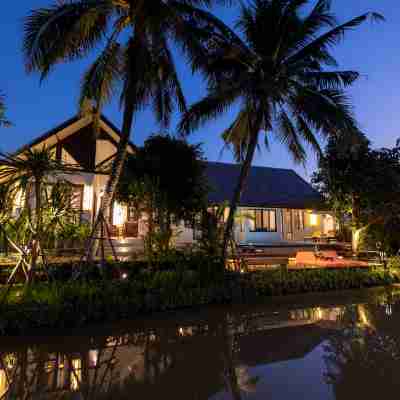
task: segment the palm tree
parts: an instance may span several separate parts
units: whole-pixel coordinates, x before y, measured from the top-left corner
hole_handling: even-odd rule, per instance
[[[10,121],[7,119],[5,114],[6,112],[5,100],[4,95],[0,93],[0,127],[3,126],[7,127],[11,125]]]
[[[0,153],[0,182],[4,192],[2,196],[9,204],[6,210],[10,215],[10,209],[16,196],[19,195],[26,199],[28,218],[31,233],[28,245],[30,247],[29,282],[33,280],[40,254],[41,244],[45,234],[44,214],[49,211],[49,206],[54,206],[55,202],[60,203],[61,192],[56,184],[54,188],[54,183],[60,180],[59,177],[64,174],[72,174],[78,171],[77,166],[63,163],[54,159],[52,152],[49,148],[44,147],[41,149],[27,149],[25,152],[15,155]],[[53,188],[51,195],[51,199],[49,199],[49,188],[51,184]],[[57,220],[59,216],[56,212],[52,220]],[[13,217],[9,215],[10,220]]]
[[[89,52],[101,45],[103,49],[83,77],[81,90],[80,105],[83,110],[94,109],[95,116],[99,116],[102,108],[112,97],[116,90],[120,88],[120,98],[123,114],[122,134],[111,170],[110,177],[103,198],[97,221],[107,214],[126,158],[128,142],[135,113],[150,104],[161,125],[169,125],[172,112],[176,106],[182,111],[186,110],[186,103],[176,69],[172,46],[177,45],[189,59],[194,69],[199,68],[205,62],[203,46],[208,44],[214,31],[227,35],[231,32],[225,25],[210,13],[207,9],[216,3],[224,3],[230,0],[73,0],[66,2],[57,2],[52,7],[36,9],[25,20],[24,52],[28,71],[39,71],[43,80],[56,64],[86,57]]]
[[[229,239],[232,233],[234,218],[261,134],[264,134],[267,146],[270,134],[284,144],[296,163],[304,163],[306,159],[305,142],[317,152],[321,152],[316,134],[335,135],[357,130],[351,106],[344,89],[354,83],[359,76],[358,72],[337,70],[338,65],[330,50],[342,40],[346,33],[370,18],[383,19],[380,15],[372,13],[363,14],[339,26],[335,17],[331,12],[331,0],[319,0],[309,13],[303,7],[309,5],[310,0],[254,0],[248,5],[242,5],[240,16],[236,25],[241,34],[227,39],[219,38],[214,48],[210,51],[208,68],[209,84],[207,96],[192,106],[181,121],[180,127],[181,133],[189,133],[207,121],[218,117],[232,105],[239,105],[239,110],[233,123],[223,134],[226,143],[233,146],[237,160],[241,162],[240,176],[230,204],[230,211],[226,226],[223,251],[225,256]]]

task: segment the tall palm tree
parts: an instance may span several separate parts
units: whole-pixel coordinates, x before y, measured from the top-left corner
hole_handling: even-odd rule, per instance
[[[35,10],[25,20],[24,51],[28,71],[39,71],[43,80],[57,63],[83,58],[100,46],[104,47],[97,58],[84,75],[82,82],[80,104],[82,109],[94,108],[95,116],[99,117],[101,109],[119,88],[123,115],[122,134],[105,191],[98,217],[98,221],[107,214],[126,158],[128,142],[135,113],[147,105],[151,106],[158,120],[164,125],[169,124],[172,111],[176,105],[183,112],[187,107],[176,69],[172,46],[177,45],[188,58],[194,69],[200,67],[205,61],[203,47],[208,44],[213,33],[217,32],[221,35],[229,35],[230,30],[207,10],[216,3],[226,3],[230,0],[71,0],[67,2],[57,2],[52,6]]]
[[[223,251],[225,256],[233,228],[234,218],[261,134],[263,134],[267,145],[271,135],[285,145],[295,162],[304,163],[306,159],[305,142],[320,154],[320,149],[317,134],[334,135],[357,130],[350,102],[343,89],[354,83],[359,76],[358,72],[338,70],[338,65],[330,50],[342,40],[346,33],[370,18],[383,19],[379,14],[367,13],[339,25],[331,12],[331,0],[318,0],[309,13],[303,8],[309,4],[310,0],[253,0],[247,5],[242,5],[237,27],[241,35],[219,38],[210,52],[208,69],[209,83],[207,96],[191,107],[181,121],[180,130],[184,133],[189,133],[207,121],[217,118],[232,105],[239,105],[239,110],[232,125],[222,134],[225,141],[234,148],[236,157],[241,164],[240,176],[230,204],[230,211],[226,226]]]
[[[4,96],[0,91],[0,127],[3,126],[7,127],[11,125],[10,121],[7,119],[5,114],[6,112],[5,100]]]

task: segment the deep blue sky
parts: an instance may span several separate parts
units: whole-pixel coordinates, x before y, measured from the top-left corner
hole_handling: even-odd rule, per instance
[[[384,24],[366,24],[348,35],[344,43],[339,46],[335,53],[343,69],[355,69],[362,73],[363,77],[350,92],[352,96],[359,122],[375,147],[393,146],[400,133],[398,128],[400,121],[399,104],[400,90],[400,13],[399,0],[332,0],[333,8],[341,21],[371,10],[381,12],[387,20]],[[1,63],[0,89],[7,94],[8,117],[13,121],[14,125],[11,129],[2,129],[0,133],[0,150],[11,151],[60,123],[76,113],[80,78],[88,62],[81,62],[59,66],[44,83],[40,84],[37,75],[26,75],[21,54],[22,20],[31,9],[51,4],[51,0],[25,0],[4,3],[0,17]],[[210,160],[232,161],[232,157],[227,150],[221,155],[222,143],[219,137],[220,132],[227,126],[233,115],[232,111],[218,120],[207,125],[192,136],[191,141],[202,142],[206,157]],[[294,165],[281,144],[272,144],[270,152],[263,150],[257,157],[255,163],[259,165],[294,168],[307,178],[315,167],[315,159],[311,155],[306,169]],[[204,91],[201,80],[197,77],[192,77],[183,60],[179,60],[179,69],[189,101],[199,99]],[[140,145],[147,136],[158,129],[150,113],[144,112],[137,118],[132,134],[132,141]],[[120,127],[121,115],[116,102],[106,108],[105,114]],[[235,9],[217,9],[217,14],[230,24],[235,19]]]

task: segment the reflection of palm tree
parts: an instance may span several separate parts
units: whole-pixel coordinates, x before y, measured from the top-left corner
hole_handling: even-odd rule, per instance
[[[14,354],[14,362],[11,366],[6,360],[10,357],[10,353],[6,354],[0,354],[0,371],[6,371],[6,382],[0,390],[4,389],[5,393],[1,400],[14,398],[19,399],[49,398],[75,399],[79,398],[87,400],[96,399],[103,393],[107,393],[113,382],[118,380],[118,375],[115,370],[116,362],[116,351],[119,346],[116,342],[114,345],[96,351],[96,360],[89,360],[90,351],[65,353],[53,352],[46,348],[27,348]]]
[[[342,333],[331,338],[326,348],[325,360],[327,368],[326,379],[333,387],[337,400],[355,398],[369,399],[388,398],[395,393],[399,393],[400,385],[398,378],[398,372],[400,368],[400,347],[398,341],[369,330],[358,332],[355,330]]]
[[[171,325],[155,329],[150,329],[114,337],[88,337],[86,342],[72,344],[68,342],[54,348],[53,345],[37,346],[19,351],[13,358],[12,368],[7,372],[10,378],[6,390],[6,398],[0,400],[19,399],[81,399],[85,400],[120,399],[131,399],[133,394],[138,398],[158,398],[166,394],[173,393],[175,398],[185,399],[189,397],[208,398],[222,389],[221,374],[226,378],[226,386],[234,395],[235,400],[241,399],[241,390],[248,390],[252,388],[253,382],[244,369],[235,365],[234,337],[230,331],[227,322],[222,323],[219,313],[217,318],[194,324],[184,325],[180,328]],[[5,362],[10,353],[0,355],[0,361]]]
[[[240,400],[242,399],[235,362],[234,356],[235,340],[234,332],[231,332],[228,316],[223,321],[221,325],[222,347],[222,355],[224,363],[224,375],[226,387],[232,395],[233,400]]]
[[[333,387],[337,399],[361,398],[366,399],[387,398],[400,391],[400,382],[398,378],[398,372],[400,368],[400,352],[399,325],[396,320],[396,305],[392,306],[392,314],[387,315],[385,305],[375,304],[362,305],[346,307],[344,314],[346,325],[352,329],[345,329],[331,337],[325,349],[326,351],[325,360],[327,368],[326,379]],[[384,296],[386,302],[388,297]]]

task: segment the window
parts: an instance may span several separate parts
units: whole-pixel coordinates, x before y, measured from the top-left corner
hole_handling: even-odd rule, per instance
[[[184,227],[187,229],[193,229],[195,224],[194,221],[195,220],[184,220]]]
[[[294,216],[294,222],[295,230],[298,231],[303,231],[304,229],[304,214],[303,210],[293,210]]]
[[[252,227],[251,232],[277,232],[276,219],[276,210],[260,209],[254,209],[247,212],[252,218]]]
[[[72,189],[71,196],[71,208],[77,211],[81,211],[83,207],[83,201],[84,185],[77,185],[71,184]]]

